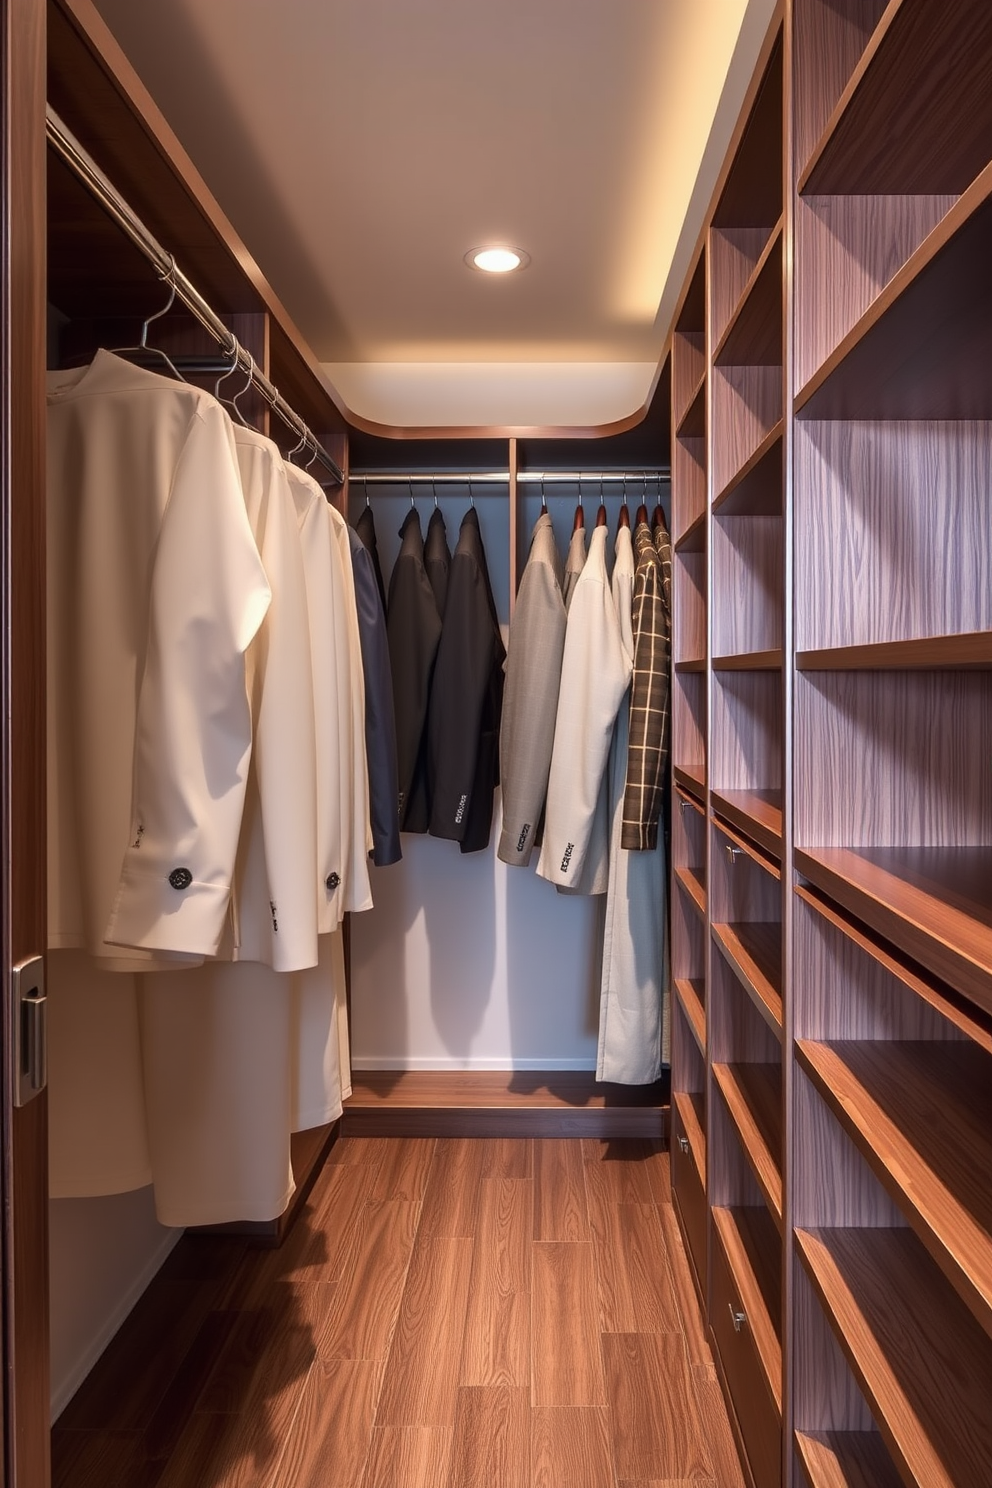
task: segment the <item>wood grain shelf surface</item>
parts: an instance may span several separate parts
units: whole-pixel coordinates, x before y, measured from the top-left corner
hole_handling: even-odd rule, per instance
[[[783,357],[782,270],[782,219],[776,225],[743,291],[739,304],[713,354],[713,364],[723,366],[760,365],[781,366]]]
[[[680,810],[690,809],[699,817],[704,818],[705,814],[702,803],[694,796],[677,787],[675,793]]]
[[[820,916],[852,941],[918,998],[925,1002],[987,1052],[992,1054],[992,1016],[977,1007],[953,988],[935,979],[931,980],[921,975],[918,968],[897,956],[887,942],[843,913],[817,890],[800,884],[794,892]]]
[[[801,651],[796,654],[796,665],[799,670],[906,670],[929,669],[992,670],[992,633],[985,631],[870,644]]]
[[[987,1178],[992,1169],[992,1060],[984,1050],[966,1042],[803,1042],[797,1044],[798,1061],[908,1219],[916,1234],[984,1329],[992,1336],[992,1193]]]
[[[703,978],[673,978],[677,998],[684,1012],[691,1031],[701,1054],[705,1057],[706,1041],[705,985]]]
[[[673,768],[673,774],[676,784],[680,785],[686,792],[694,797],[701,803],[705,801],[706,785],[705,772],[700,772],[676,764]]]
[[[705,1098],[702,1092],[694,1091],[673,1091],[672,1101],[677,1108],[701,1185],[705,1192],[706,1183],[706,1131]]]
[[[992,1011],[992,847],[904,847],[852,848],[834,847],[797,849],[794,857],[797,870],[831,897],[941,979],[988,1011]]]
[[[757,1206],[712,1207],[712,1219],[737,1289],[768,1387],[780,1417],[782,1408],[781,1281],[781,1238],[766,1209]]]
[[[687,408],[676,429],[677,437],[704,437],[706,432],[706,374],[704,370],[699,382],[689,401]]]
[[[468,1137],[602,1137],[659,1138],[664,1136],[668,1078],[649,1086],[621,1086],[596,1082],[594,1071],[416,1071],[378,1070],[353,1072],[353,1094],[344,1102],[342,1133],[349,1136]]]
[[[779,516],[783,514],[784,496],[783,465],[783,440],[784,422],[779,419],[765,436],[749,458],[714,498],[712,505],[713,512],[726,516]]]
[[[713,923],[712,933],[717,946],[763,1018],[777,1037],[781,1038],[783,1024],[782,1003],[782,925],[777,921]]]
[[[685,891],[690,901],[700,916],[705,919],[706,911],[706,889],[702,877],[703,869],[685,866],[675,868],[675,876],[677,881]]]
[[[713,671],[780,671],[783,666],[784,654],[781,648],[763,651],[741,652],[730,655],[717,656],[713,658]]]
[[[797,1229],[797,1249],[904,1482],[923,1488],[958,1488],[986,1483],[992,1455],[992,1342],[934,1266],[911,1229]]]
[[[780,1063],[741,1062],[737,1063],[714,1063],[712,1067],[714,1077],[723,1097],[746,1156],[777,1224],[781,1229],[782,1217],[782,1185],[781,1168],[783,1115],[782,1096],[782,1068]]]
[[[704,657],[678,661],[675,664],[675,671],[683,673],[704,673],[706,669],[706,659]]]
[[[712,790],[713,811],[716,815],[725,817],[730,823],[777,859],[781,860],[782,846],[782,791],[778,789],[759,789],[755,790]]]
[[[824,195],[926,195],[961,192],[987,164],[992,153],[992,9],[985,0],[942,0],[940,5],[921,5],[910,0],[891,0],[799,179],[799,192]]]
[[[706,547],[706,519],[704,511],[696,517],[674,543],[674,549],[677,553],[694,552],[704,552]]]
[[[903,1488],[903,1482],[878,1432],[860,1431],[797,1432],[795,1436],[796,1449],[811,1488]]]
[[[983,420],[992,417],[992,378],[989,374],[987,350],[992,334],[992,279],[986,270],[992,255],[992,166],[988,166],[930,233],[797,394],[794,407],[804,419],[915,420]]]

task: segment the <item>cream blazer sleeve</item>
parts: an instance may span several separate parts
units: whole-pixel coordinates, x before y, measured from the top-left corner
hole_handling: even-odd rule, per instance
[[[569,888],[581,878],[591,838],[616,715],[631,677],[631,659],[625,648],[606,570],[606,526],[593,530],[586,560],[573,592],[567,622],[547,801],[544,839],[537,873],[554,884]]]
[[[344,644],[339,672],[345,685],[339,699],[339,736],[340,786],[342,793],[342,816],[347,823],[344,863],[343,912],[360,912],[372,907],[369,858],[373,843],[371,834],[368,766],[365,738],[365,692],[353,568],[347,526],[341,514],[330,505],[326,505],[337,569],[338,613],[343,623]]]
[[[138,692],[133,762],[130,835],[105,936],[109,943],[164,951],[212,955],[218,947],[229,906],[252,738],[243,658],[270,605],[270,590],[247,517],[229,418],[211,398],[201,397],[176,462],[147,577],[147,633]]]

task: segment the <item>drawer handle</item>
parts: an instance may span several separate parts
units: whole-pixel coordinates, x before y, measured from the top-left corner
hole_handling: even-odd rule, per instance
[[[735,1333],[740,1333],[747,1320],[746,1313],[742,1310],[735,1309],[733,1302],[728,1304]]]
[[[684,1154],[688,1154],[690,1147],[689,1141],[685,1136],[680,1134],[677,1139],[680,1151]]]
[[[726,846],[727,855],[732,867],[738,858],[744,853],[741,847],[728,843]]]
[[[688,803],[685,799],[680,797],[679,800],[680,815],[684,818]]]

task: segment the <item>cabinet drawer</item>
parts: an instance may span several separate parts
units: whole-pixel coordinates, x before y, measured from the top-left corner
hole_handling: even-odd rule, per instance
[[[719,1236],[713,1230],[712,1305],[710,1321],[756,1488],[781,1488],[781,1424],[778,1412],[769,1392],[746,1318],[736,1331],[732,1314],[746,1312],[726,1260]]]
[[[695,1158],[690,1147],[683,1151],[682,1142],[688,1142],[677,1107],[673,1102],[671,1110],[671,1167],[673,1191],[676,1197],[689,1252],[701,1293],[705,1296],[706,1278],[706,1203],[704,1191],[699,1179]]]

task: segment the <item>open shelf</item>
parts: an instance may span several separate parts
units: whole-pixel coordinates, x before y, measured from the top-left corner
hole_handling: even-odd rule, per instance
[[[904,1481],[922,1488],[954,1488],[987,1482],[992,1453],[992,1342],[935,1267],[911,1230],[881,1228],[796,1230],[797,1249]]]
[[[992,632],[983,631],[871,644],[801,651],[796,654],[796,665],[799,670],[906,670],[929,669],[980,670],[992,669]]]
[[[878,1432],[855,1431],[802,1432],[796,1431],[795,1445],[811,1488],[903,1488],[903,1482]]]
[[[704,673],[706,669],[706,659],[705,658],[694,658],[675,662],[675,672],[696,673]]]
[[[671,1099],[677,1107],[690,1148],[701,1186],[705,1192],[706,1180],[706,1139],[705,1102],[702,1092],[673,1091]]]
[[[712,792],[713,810],[716,815],[722,816],[765,850],[780,860],[782,848],[782,791],[777,789],[755,790],[724,790]]]
[[[713,671],[777,671],[783,668],[783,650],[777,649],[764,651],[744,652],[729,655],[713,657]]]
[[[781,1290],[779,1257],[781,1252],[781,1238],[768,1212],[764,1206],[714,1206],[711,1212],[715,1228],[747,1318],[747,1323],[767,1385],[780,1416],[782,1407]]]
[[[779,220],[746,285],[739,304],[713,355],[713,364],[722,366],[743,365],[760,365],[781,366],[783,357],[782,279],[782,224]]]
[[[704,918],[706,914],[706,890],[702,875],[703,869],[685,866],[675,868],[675,876],[699,915]]]
[[[701,801],[697,800],[694,796],[677,787],[676,790],[676,798],[681,810],[683,801],[685,806],[693,810],[702,819],[705,815]]]
[[[845,848],[841,847],[796,849],[796,869],[843,906],[943,980],[988,1011],[992,1011],[992,847],[916,847]]]
[[[695,552],[704,552],[706,545],[706,524],[705,511],[694,519],[674,544],[674,549],[676,553]]]
[[[706,787],[705,776],[701,773],[697,773],[683,766],[675,765],[673,769],[673,773],[676,783],[682,787],[684,791],[693,796],[702,804],[704,800]]]
[[[782,1137],[782,1069],[779,1063],[714,1063],[713,1073],[758,1184],[779,1227],[782,1221],[782,1188],[781,1167]]]
[[[705,984],[703,978],[674,978],[674,985],[677,997],[682,1007],[691,1031],[701,1054],[705,1057],[706,1041]]]
[[[706,430],[706,406],[705,401],[706,375],[705,369],[689,401],[688,406],[675,431],[678,437],[704,437]]]
[[[765,436],[749,458],[715,497],[712,504],[714,513],[735,516],[781,516],[783,511],[783,421],[779,420]]]
[[[989,371],[988,347],[992,338],[992,279],[987,270],[992,257],[992,169],[989,165],[925,240],[796,395],[795,406],[805,418],[867,420],[982,420],[992,417],[992,378]]]
[[[894,0],[888,5],[799,180],[799,192],[824,195],[923,195],[961,192],[987,164],[992,154],[992,12],[986,0],[943,0],[939,6],[921,5],[910,0]]]
[[[782,1008],[782,927],[780,923],[759,921],[713,924],[712,932],[720,951],[751,998],[761,1016],[777,1035],[781,1036],[783,1023]]]
[[[983,1050],[967,1042],[802,1042],[797,1043],[797,1057],[819,1092],[909,1220],[924,1245],[985,1330],[992,1334],[992,1193],[987,1178],[992,1169],[992,1061]]]

